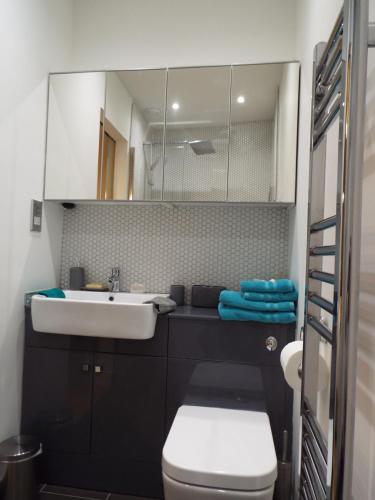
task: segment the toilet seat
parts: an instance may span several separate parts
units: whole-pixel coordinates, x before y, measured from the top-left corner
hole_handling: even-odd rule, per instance
[[[265,490],[244,491],[238,490],[229,490],[192,485],[175,481],[165,474],[163,472],[163,479],[165,499],[168,500],[273,500],[274,484]]]
[[[263,412],[183,405],[179,408],[163,450],[163,473],[173,480],[192,485],[214,488],[248,491],[263,490],[272,487],[277,477],[277,460],[268,415]]]

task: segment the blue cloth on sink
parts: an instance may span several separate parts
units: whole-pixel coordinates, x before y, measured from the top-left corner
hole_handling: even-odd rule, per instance
[[[228,307],[221,303],[219,303],[218,309],[219,315],[222,320],[249,321],[252,321],[264,323],[271,323],[275,324],[280,323],[285,324],[290,323],[294,323],[296,320],[296,316],[294,312],[284,312],[268,313],[256,311],[252,311],[238,308]]]
[[[258,280],[240,281],[240,288],[242,293],[249,292],[286,292],[292,292],[296,290],[292,281],[288,279],[279,279],[277,280]]]
[[[242,296],[240,292],[225,290],[220,293],[220,302],[224,305],[230,307],[238,308],[255,311],[272,312],[293,312],[295,309],[295,305],[293,301],[275,302],[268,302],[253,301],[247,300]]]
[[[245,292],[242,294],[243,298],[250,301],[263,302],[293,302],[297,301],[298,297],[297,290],[292,292],[284,292],[286,293],[280,292],[281,293],[275,292],[264,293],[258,292]]]
[[[65,298],[65,294],[64,291],[58,288],[52,288],[50,289],[42,290],[37,292],[36,294],[46,296],[44,297],[53,298],[61,298],[61,299]]]

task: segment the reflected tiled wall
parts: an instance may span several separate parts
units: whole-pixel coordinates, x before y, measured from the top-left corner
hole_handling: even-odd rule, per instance
[[[268,201],[272,182],[274,126],[273,120],[261,120],[249,122],[232,123],[230,133],[228,126],[214,127],[190,127],[174,129],[170,127],[167,129],[166,156],[164,171],[162,160],[156,163],[151,176],[147,176],[145,188],[148,200],[161,200],[161,191],[164,178],[163,199],[170,201],[225,201],[227,197],[231,201]],[[162,157],[163,150],[161,130],[154,130],[147,139],[151,142],[143,146],[149,165]],[[198,140],[210,140],[216,153],[196,155],[187,141]]]
[[[236,289],[241,279],[282,277],[288,275],[288,209],[279,207],[229,206],[177,206],[81,205],[73,210],[65,210],[62,254],[61,287],[69,287],[69,270],[77,257],[86,271],[87,281],[106,281],[112,266],[121,266],[122,288],[128,289],[132,282],[144,283],[148,292],[167,292],[171,283],[184,284],[187,288],[194,284],[222,285]]]

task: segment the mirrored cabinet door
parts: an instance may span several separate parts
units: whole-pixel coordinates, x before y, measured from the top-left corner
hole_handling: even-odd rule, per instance
[[[157,201],[162,199],[163,161],[164,124],[166,85],[166,70],[131,70],[125,71],[107,72],[106,99],[101,169],[98,174],[98,199],[111,200],[153,200]]]
[[[299,72],[299,63],[278,63],[274,64],[187,68],[55,74],[50,76],[45,180],[45,200],[65,200],[207,202],[273,202],[294,203],[295,197]]]
[[[105,83],[106,77],[104,72],[89,72],[87,73],[55,74],[50,76],[46,158],[45,193],[45,199],[68,200],[91,200],[96,199],[97,191],[97,178],[98,166],[101,161],[100,145],[102,141],[101,117],[103,116],[105,103]]]
[[[202,68],[192,68],[170,69],[168,73],[164,173],[163,199],[167,201],[226,201],[227,193],[230,98],[230,67],[204,67]]]
[[[45,199],[66,200],[116,200],[120,201],[137,200],[162,200],[164,122],[166,86],[166,70],[144,70],[62,74],[50,75],[45,188]]]
[[[294,202],[295,186],[299,73],[299,64],[295,63],[280,64],[246,65],[232,67],[231,114],[228,184],[228,201],[237,202]]]

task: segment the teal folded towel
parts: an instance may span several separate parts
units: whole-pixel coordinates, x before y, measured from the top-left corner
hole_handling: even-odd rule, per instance
[[[249,321],[261,322],[262,323],[281,323],[285,324],[290,323],[294,323],[296,320],[296,316],[294,312],[283,312],[271,313],[259,312],[251,311],[243,309],[228,307],[220,303],[219,304],[218,309],[219,315],[222,320]]]
[[[274,312],[292,312],[295,310],[295,306],[294,302],[288,301],[278,303],[274,302],[266,303],[268,302],[251,301],[244,298],[243,297],[240,292],[225,290],[220,293],[220,302],[224,305],[230,307],[238,308],[255,311]]]
[[[298,293],[295,291],[291,292],[280,293],[276,292],[265,293],[257,292],[245,292],[242,294],[243,298],[250,301],[263,302],[286,302],[293,301],[291,302],[297,301],[298,297]]]
[[[242,293],[249,292],[291,292],[295,291],[294,285],[292,281],[288,279],[280,279],[276,280],[258,280],[240,281],[240,288]]]
[[[52,288],[50,289],[42,290],[37,292],[38,295],[42,295],[49,298],[65,298],[65,294],[62,289],[56,288]]]

